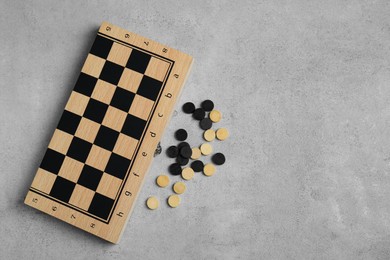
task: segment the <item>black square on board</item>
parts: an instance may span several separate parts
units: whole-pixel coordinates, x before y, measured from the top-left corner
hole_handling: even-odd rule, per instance
[[[99,183],[102,176],[103,172],[88,165],[84,165],[83,169],[77,182],[79,184],[94,191],[97,189]]]
[[[146,124],[146,121],[140,118],[134,116],[130,114],[128,114],[125,121],[123,126],[121,132],[138,140],[139,140],[142,135],[144,129]]]
[[[51,196],[60,200],[64,202],[68,202],[71,196],[75,186],[75,183],[72,182],[66,179],[59,176],[57,176],[57,177],[50,192],[50,196]]]
[[[87,96],[91,96],[97,81],[97,78],[94,77],[84,73],[80,73],[80,75],[74,87],[74,91],[78,92]]]
[[[108,107],[108,105],[96,100],[91,98],[88,103],[83,116],[89,119],[98,123],[100,123],[102,122]]]
[[[57,175],[62,165],[65,155],[62,154],[58,152],[48,148],[40,165],[40,169],[41,168]]]
[[[93,44],[91,48],[90,53],[102,58],[105,59],[108,57],[109,53],[113,43],[114,42],[104,37],[97,35]]]
[[[103,219],[107,219],[112,208],[114,203],[114,200],[98,193],[95,193],[88,210],[88,212]]]
[[[85,163],[89,153],[92,146],[92,144],[84,140],[77,137],[73,137],[73,139],[68,150],[67,155],[68,156],[78,161]]]
[[[125,68],[117,64],[113,63],[109,61],[106,61],[104,65],[100,75],[99,78],[114,85],[117,85],[119,82],[121,76],[124,69]]]
[[[101,125],[98,132],[96,137],[94,143],[95,144],[101,147],[110,151],[112,151],[114,147],[116,142],[119,135],[119,132],[116,131],[103,125]]]
[[[126,112],[128,112],[133,101],[135,94],[124,89],[119,87],[117,87],[114,94],[112,99],[110,105],[122,110]]]
[[[58,124],[57,128],[72,135],[74,135],[80,122],[81,118],[82,117],[66,110],[65,109]]]
[[[155,101],[157,98],[162,86],[162,82],[152,78],[145,75],[144,75],[142,79],[139,87],[136,93],[151,100]]]
[[[123,179],[125,176],[130,165],[131,160],[121,156],[114,153],[112,153],[106,167],[105,172],[118,178]]]
[[[144,74],[148,65],[149,61],[150,61],[151,57],[149,54],[133,49],[126,65],[126,67],[130,69],[138,72]]]

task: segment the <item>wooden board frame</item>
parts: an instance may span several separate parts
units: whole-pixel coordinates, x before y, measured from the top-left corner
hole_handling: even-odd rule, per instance
[[[25,203],[26,204],[88,232],[113,243],[117,243],[121,237],[125,226],[129,218],[149,167],[152,161],[154,152],[168,122],[172,114],[176,102],[181,92],[183,86],[189,74],[193,61],[192,57],[179,51],[128,31],[107,22],[103,22],[97,34],[117,41],[150,52],[167,59],[173,61],[171,69],[159,99],[156,104],[151,118],[145,130],[144,139],[138,148],[137,153],[128,171],[127,177],[121,190],[108,222],[105,222],[78,211],[62,203],[42,194],[38,190],[31,187],[26,196]]]

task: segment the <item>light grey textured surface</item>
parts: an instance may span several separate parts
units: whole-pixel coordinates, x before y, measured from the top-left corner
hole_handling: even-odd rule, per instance
[[[0,259],[390,259],[390,6],[388,1],[117,1],[1,1],[0,72],[0,175]],[[177,209],[170,209],[163,203],[159,210],[151,212],[144,207],[144,200],[153,193],[164,199],[171,192],[167,189],[157,189],[153,179],[166,168],[170,161],[163,155],[158,156],[152,166],[120,244],[112,245],[24,205],[23,200],[99,26],[105,20],[193,55],[196,61],[178,106],[189,100],[197,102],[210,97],[224,114],[224,120],[217,125],[231,129],[231,139],[215,144],[215,149],[226,153],[227,163],[210,179],[198,174],[183,196],[183,204]],[[174,142],[172,132],[182,126],[190,131],[192,145],[200,142],[200,131],[187,115],[178,112],[171,122],[161,143],[165,148]]]

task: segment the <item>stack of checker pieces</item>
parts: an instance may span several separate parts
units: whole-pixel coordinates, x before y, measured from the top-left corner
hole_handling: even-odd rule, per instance
[[[180,175],[184,180],[188,181],[192,179],[196,172],[202,172],[206,176],[212,176],[216,171],[215,165],[221,165],[225,163],[225,156],[221,153],[214,153],[211,158],[212,163],[205,164],[200,160],[199,160],[202,155],[207,156],[213,153],[213,148],[209,142],[213,141],[216,138],[221,141],[228,139],[229,133],[226,128],[220,128],[215,131],[212,129],[213,123],[217,123],[221,120],[222,116],[221,112],[214,109],[214,103],[210,100],[206,100],[201,103],[201,108],[195,108],[194,104],[190,102],[185,103],[182,108],[184,113],[191,114],[195,120],[198,120],[200,128],[204,130],[203,137],[207,142],[202,144],[198,147],[191,147],[189,143],[185,142],[188,136],[186,129],[178,129],[175,133],[175,137],[180,143],[176,146],[171,146],[166,150],[167,156],[176,160],[177,161],[169,166],[169,170],[170,174],[175,176]],[[173,208],[177,207],[181,202],[179,195],[185,192],[186,186],[184,182],[179,181],[172,184],[172,189],[175,194],[169,196],[167,201],[169,206]],[[165,175],[159,175],[156,180],[157,185],[163,188],[169,185],[169,177]],[[147,199],[146,204],[151,209],[156,209],[159,204],[157,197],[152,196]],[[186,166],[191,158],[193,160],[189,167]]]

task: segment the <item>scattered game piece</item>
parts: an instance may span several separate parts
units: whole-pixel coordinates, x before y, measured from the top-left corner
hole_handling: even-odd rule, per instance
[[[176,182],[173,186],[173,191],[177,194],[181,194],[185,192],[186,190],[186,185],[182,182]]]
[[[204,155],[208,155],[212,153],[212,147],[209,143],[205,143],[201,145],[200,148],[202,154]]]
[[[193,113],[193,118],[197,120],[201,120],[205,117],[206,113],[205,115],[205,110],[202,108],[197,108]]]
[[[203,170],[204,166],[203,162],[199,160],[196,160],[191,163],[191,168],[196,172],[201,172]]]
[[[169,172],[173,175],[180,175],[182,170],[181,165],[178,163],[174,163],[170,165],[169,168]]]
[[[180,155],[176,158],[176,162],[180,164],[182,166],[184,166],[188,164],[189,160],[189,158],[185,158]]]
[[[180,155],[185,158],[190,158],[192,154],[192,150],[189,146],[185,146],[181,148],[180,151]]]
[[[192,102],[188,102],[184,104],[182,108],[184,113],[190,114],[194,112],[195,108],[195,106]]]
[[[168,201],[168,205],[173,208],[177,208],[175,207],[179,206],[181,200],[179,196],[177,195],[171,195],[170,197],[169,195]]]
[[[167,150],[167,153],[168,157],[172,158],[176,158],[178,156],[179,152],[179,151],[178,147],[174,146],[170,146]]]
[[[192,179],[194,176],[194,170],[191,168],[187,167],[183,169],[181,174],[183,179],[188,180]]]
[[[228,138],[229,134],[228,130],[225,128],[220,128],[216,131],[216,135],[217,139],[221,140],[222,141]]]
[[[216,135],[215,131],[211,129],[209,129],[205,131],[203,135],[204,139],[209,142],[213,141],[215,139]]]
[[[222,165],[224,164],[226,159],[225,160],[225,156],[221,153],[217,153],[213,155],[211,159],[214,164],[218,165]]]
[[[193,149],[192,147],[192,152],[191,159],[195,160],[200,158],[201,156],[201,152],[199,148],[195,147]]]
[[[215,172],[215,170],[216,170],[214,165],[209,163],[210,164],[206,164],[203,169],[203,171],[204,175],[208,176],[212,176]]]
[[[157,198],[153,196],[152,196],[148,198],[146,202],[147,207],[152,210],[153,210],[157,209],[159,205],[159,201],[158,198]]]
[[[200,128],[204,130],[207,130],[211,128],[212,127],[212,123],[211,119],[207,118],[204,118],[200,121],[199,125],[200,123]]]
[[[185,142],[180,142],[182,143],[179,143],[177,147],[179,150],[183,147],[185,146],[190,147],[189,143]]]
[[[206,100],[201,103],[201,107],[206,111],[212,111],[214,107],[214,103],[210,100]]]
[[[210,118],[212,122],[216,123],[220,121],[222,117],[222,115],[220,111],[216,110],[212,110],[209,114],[209,118]]]
[[[193,61],[192,57],[171,48],[108,23],[104,22],[100,28],[85,61],[78,78],[49,144],[47,150],[25,199],[26,204],[93,234],[114,243],[118,242],[137,198],[158,143],[162,136]],[[181,167],[177,163],[174,173],[181,174]],[[151,198],[151,209],[159,205]]]
[[[161,175],[157,177],[156,182],[158,186],[163,188],[167,186],[169,184],[170,180],[168,176],[164,175]]]
[[[187,139],[188,135],[186,130],[184,129],[179,129],[175,132],[175,136],[178,141],[183,141]]]

